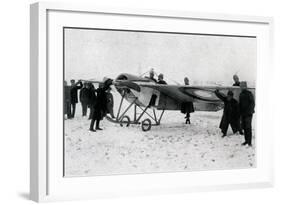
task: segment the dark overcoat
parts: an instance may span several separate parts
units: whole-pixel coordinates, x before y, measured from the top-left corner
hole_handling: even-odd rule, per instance
[[[240,112],[241,116],[248,116],[252,115],[255,111],[255,102],[253,94],[249,91],[245,89],[240,94],[239,98],[239,102]]]
[[[65,103],[70,103],[71,99],[71,94],[70,93],[71,87],[69,86],[64,86],[64,97]]]
[[[223,132],[227,131],[228,125],[230,124],[234,132],[239,131],[240,125],[240,114],[238,101],[233,98],[231,100],[227,100],[227,98],[228,97],[224,96],[218,92],[216,92],[216,95],[224,102],[224,106],[223,115],[220,124],[220,130],[221,128]]]
[[[94,105],[94,112],[92,118],[96,120],[100,120],[105,116],[107,109],[107,97],[106,92],[104,88],[99,88],[95,91],[97,92],[96,101]]]
[[[70,92],[70,88],[71,90],[70,86],[65,85],[64,88],[64,114],[68,114],[70,117],[70,111],[71,113],[70,108],[71,101]]]
[[[107,112],[105,113],[113,113],[114,100],[113,97],[112,93],[108,92],[106,92],[107,104]]]
[[[240,82],[236,82],[232,85],[235,86],[240,86]]]
[[[71,104],[79,103],[78,102],[78,90],[82,88],[83,87],[82,82],[79,82],[73,86],[71,86],[70,92]]]
[[[80,91],[80,96],[79,94],[80,102],[83,103],[84,103],[88,105],[90,100],[90,89],[83,87]]]
[[[193,102],[185,102],[181,104],[181,112],[185,114],[187,113],[191,113],[194,112],[194,107]]]
[[[94,106],[96,102],[96,97],[97,99],[96,95],[96,91],[94,87],[90,87],[89,92],[89,106],[92,107]]]
[[[167,82],[163,80],[158,80],[157,84],[162,84],[167,85]]]

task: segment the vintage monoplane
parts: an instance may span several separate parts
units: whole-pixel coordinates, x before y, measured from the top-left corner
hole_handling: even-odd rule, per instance
[[[160,125],[161,120],[165,111],[170,110],[174,111],[181,110],[184,104],[190,102],[194,103],[195,111],[217,111],[223,108],[223,102],[215,95],[215,90],[218,90],[222,93],[226,94],[228,90],[232,90],[234,94],[234,98],[238,101],[241,88],[236,86],[201,86],[179,85],[172,85],[158,84],[154,81],[146,77],[132,75],[127,73],[122,73],[112,83],[120,94],[122,98],[117,113],[116,118],[106,117],[110,122],[118,123],[122,126],[129,126],[132,124],[140,124],[143,131],[147,131],[151,129],[151,126],[155,126]],[[122,109],[124,99],[128,101],[129,105]],[[133,117],[129,117],[128,112],[132,107],[133,111]],[[254,88],[247,88],[254,94],[255,90]],[[152,109],[152,113],[148,113],[148,109]],[[161,112],[157,116],[157,110]],[[142,112],[138,113],[138,108]],[[143,118],[145,114],[146,118]]]

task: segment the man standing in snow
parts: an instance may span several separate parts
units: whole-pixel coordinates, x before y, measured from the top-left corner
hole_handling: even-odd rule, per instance
[[[240,88],[240,83],[238,75],[234,74],[236,75],[233,75],[233,78],[234,82],[233,86],[239,86]],[[244,134],[242,129],[241,126],[242,128],[241,121],[240,119],[239,121],[239,125],[238,130],[239,128],[239,134],[242,135]]]
[[[186,119],[185,124],[191,124],[190,117],[190,113],[193,113],[195,111],[194,108],[193,102],[184,102],[186,103],[182,103],[181,108],[181,112],[185,114],[186,114],[185,119]],[[185,85],[189,85],[189,80],[186,76],[184,79],[184,83]]]
[[[86,82],[85,82],[82,89],[81,88],[79,98],[81,103],[82,109],[82,115],[83,117],[87,115],[87,110],[90,98],[90,93],[89,84]]]
[[[92,119],[93,114],[94,110],[94,108],[96,101],[96,91],[95,86],[91,83],[89,83],[89,89],[90,93],[89,98],[89,103],[88,105],[90,109],[89,120]]]
[[[248,90],[247,89],[247,84],[246,82],[242,82],[241,81],[240,86],[242,90],[239,97],[239,104],[241,117],[242,125],[242,129],[244,130],[245,142],[241,144],[244,146],[245,145],[252,146],[252,117],[255,111],[255,102],[253,94]]]
[[[114,104],[114,100],[113,96],[111,92],[111,88],[109,87],[106,93],[107,103],[107,113],[109,113],[112,118],[115,118],[113,110]]]
[[[228,91],[227,96],[224,95],[217,90],[216,89],[215,93],[219,99],[220,98],[224,103],[224,109],[222,118],[219,126],[223,134],[222,137],[224,137],[227,135],[227,131],[230,124],[231,126],[233,133],[235,133],[239,131],[240,116],[239,113],[239,105],[237,101],[233,97],[233,92],[230,90]]]
[[[70,86],[67,85],[67,81],[64,81],[64,114],[67,115],[68,120],[70,117],[71,119],[71,103],[70,90]]]
[[[99,86],[99,88],[95,91],[97,92],[96,101],[94,107],[94,109],[90,126],[90,128],[89,130],[93,132],[96,132],[96,130],[102,130],[100,127],[100,122],[106,114],[107,108],[107,99],[106,92],[109,88],[112,83],[112,80],[110,79],[106,79],[104,83],[100,83]],[[94,126],[96,124],[95,128],[94,130]]]
[[[82,88],[83,86],[81,80],[79,80],[76,84],[74,79],[73,79],[69,82],[71,82],[70,93],[71,109],[71,118],[74,118],[75,115],[76,105],[78,102],[78,90]]]

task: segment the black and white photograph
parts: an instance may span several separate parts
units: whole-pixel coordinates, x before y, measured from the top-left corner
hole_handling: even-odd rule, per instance
[[[205,33],[187,33],[140,30],[124,30],[96,28],[70,27],[63,27],[63,68],[64,72],[63,87],[64,132],[62,137],[63,143],[64,177],[76,177],[89,176],[183,172],[242,169],[256,168],[256,119],[257,111],[255,105],[257,62],[257,38],[253,36],[226,35]]]

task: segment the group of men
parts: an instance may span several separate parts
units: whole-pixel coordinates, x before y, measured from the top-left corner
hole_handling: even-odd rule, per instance
[[[233,86],[240,86],[241,90],[239,97],[239,102],[233,98],[234,93],[230,90],[228,91],[226,96],[221,93],[216,89],[215,93],[219,99],[220,98],[224,103],[224,109],[222,118],[219,126],[222,132],[222,137],[226,136],[229,125],[231,126],[233,133],[238,133],[242,135],[244,134],[245,140],[242,144],[243,146],[247,145],[252,147],[252,118],[255,111],[255,102],[253,94],[247,89],[247,82],[240,82],[238,76],[234,74],[233,78],[234,82]]]
[[[230,89],[226,96],[218,91],[220,90],[216,90],[215,93],[224,103],[224,109],[222,118],[219,126],[222,132],[222,137],[226,136],[229,125],[230,125],[234,133],[238,133],[245,136],[245,142],[241,144],[244,145],[252,146],[252,118],[255,111],[255,102],[253,94],[247,89],[247,82],[240,82],[238,76],[234,74],[233,78],[234,82],[233,86],[238,86],[241,88],[241,92],[239,96],[239,102],[233,98],[233,93]],[[190,124],[190,113],[194,112],[194,107],[192,102],[187,102],[182,104],[181,108],[181,112],[185,114],[186,124]],[[150,70],[148,78],[158,84],[167,84],[162,73],[158,75],[158,80],[155,79],[153,70]],[[186,76],[184,80],[184,85],[189,85],[189,80]],[[150,104],[152,104],[155,100],[152,95]]]
[[[75,80],[71,80],[71,85],[68,87],[66,80],[64,83],[64,112],[67,116],[68,120],[75,117],[76,105],[78,102],[78,90],[80,90],[79,94],[79,98],[82,108],[82,116],[87,116],[87,110],[90,108],[89,120],[91,118],[90,131],[102,130],[99,125],[104,116],[108,113],[114,118],[113,108],[114,102],[110,86],[112,83],[110,78],[99,84],[99,88],[95,89],[94,85],[89,82],[82,83],[82,81],[75,82]],[[238,76],[234,74],[233,78],[234,82],[233,86],[238,86],[241,88],[241,92],[239,96],[239,102],[233,97],[234,93],[230,90],[228,91],[226,96],[217,89],[215,93],[224,103],[224,109],[221,121],[219,126],[222,132],[222,137],[226,136],[229,125],[231,126],[233,133],[238,133],[245,136],[245,141],[242,145],[252,146],[252,118],[255,111],[255,102],[253,94],[247,89],[247,82],[240,82]],[[182,105],[181,111],[186,114],[186,124],[190,122],[190,113],[194,112],[194,107],[192,102]],[[152,70],[147,77],[156,83],[161,84],[167,84],[162,73],[158,75],[158,81],[154,77],[154,73]],[[184,81],[185,85],[189,85],[189,79],[185,76]],[[156,100],[152,98],[151,101]]]
[[[70,82],[71,83],[69,87],[67,84],[67,81],[64,81],[64,114],[67,115],[67,118],[70,119],[74,118],[76,110],[76,105],[78,102],[78,90],[82,88],[83,86],[82,82],[79,80],[78,82],[74,82],[76,81],[72,79]]]
[[[72,79],[70,82],[72,85],[68,86],[66,80],[64,83],[64,113],[67,117],[67,119],[71,119],[75,117],[76,107],[77,102],[78,104],[78,90],[80,90],[79,95],[79,100],[81,104],[82,110],[82,116],[85,117],[87,116],[88,107],[90,109],[89,120],[91,120],[90,131],[102,130],[100,127],[100,122],[107,113],[109,113],[113,119],[114,118],[113,107],[114,103],[113,98],[111,91],[110,85],[113,83],[111,79],[106,80],[102,83],[99,83],[99,88],[95,89],[94,83],[88,82],[84,82],[83,84],[81,80],[76,81]]]

